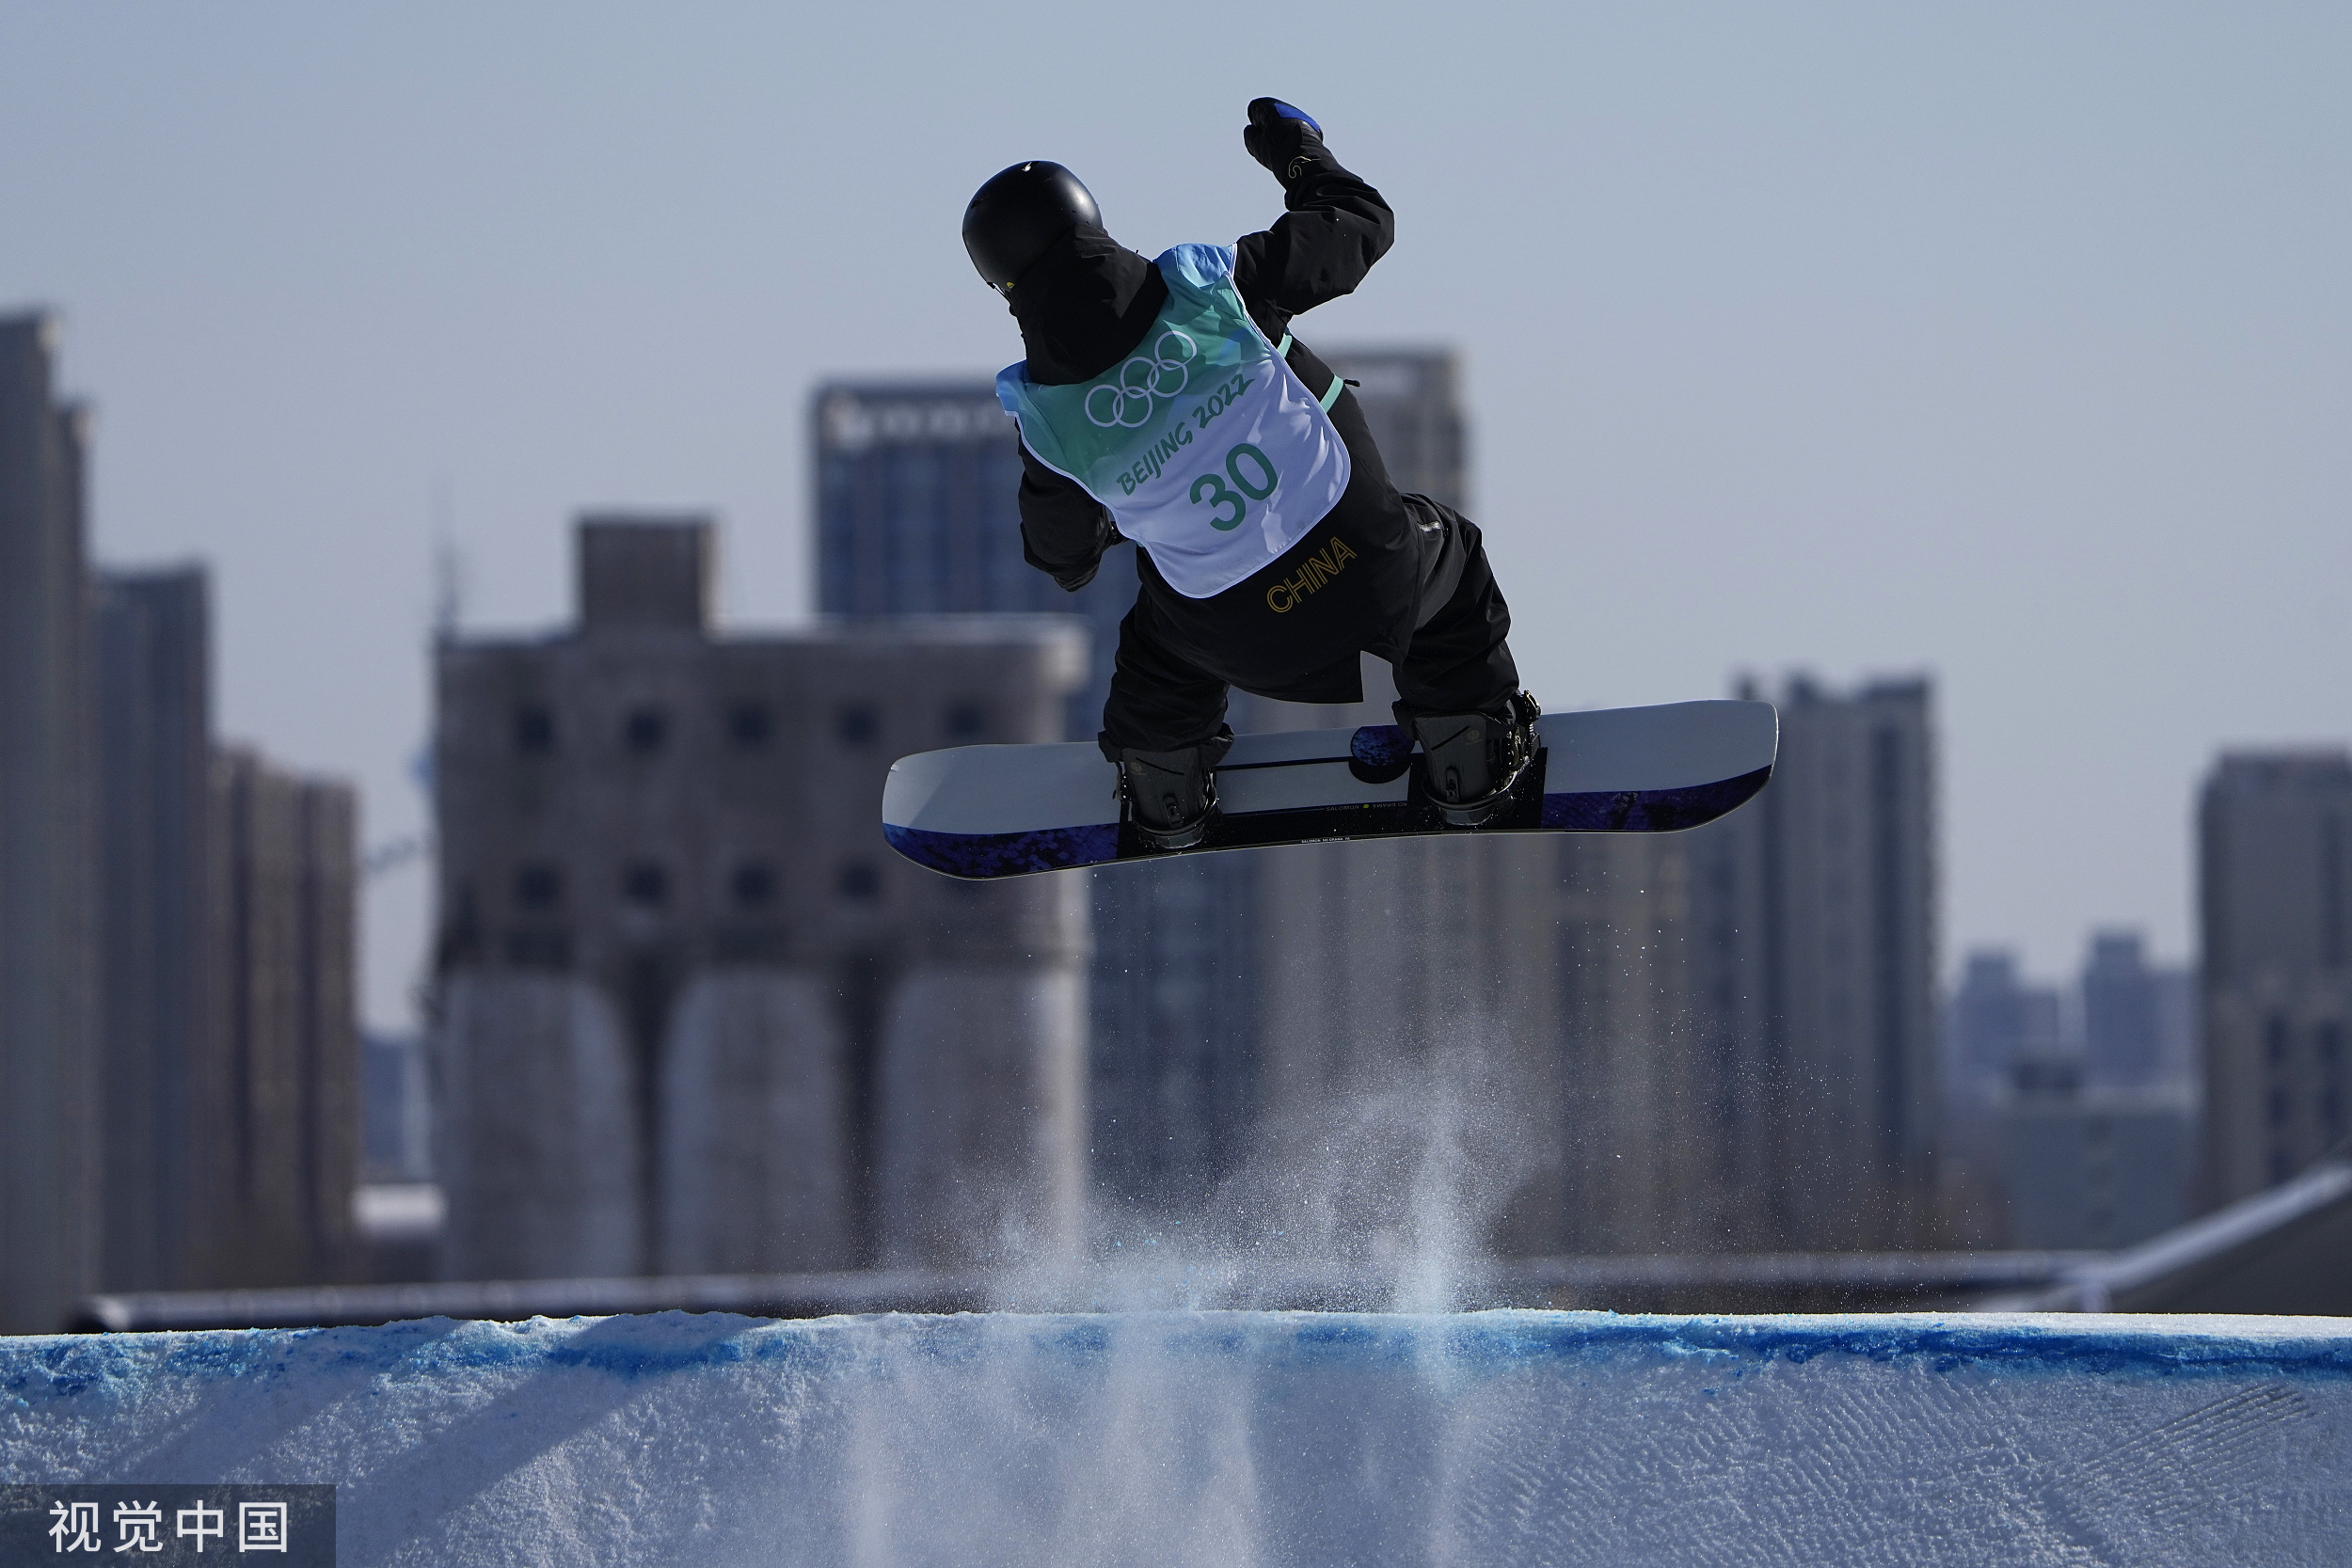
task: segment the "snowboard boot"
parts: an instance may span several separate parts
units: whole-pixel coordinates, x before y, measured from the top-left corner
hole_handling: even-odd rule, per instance
[[[1422,716],[1412,719],[1410,729],[1421,747],[1422,784],[1425,794],[1449,827],[1479,827],[1492,818],[1507,801],[1537,752],[1534,723],[1540,711],[1533,698],[1523,691],[1505,701],[1500,713]]]
[[[1169,850],[1194,847],[1204,840],[1217,809],[1212,768],[1214,752],[1220,754],[1224,747],[1216,744],[1160,752],[1122,749],[1119,760],[1120,791],[1131,823],[1152,847]]]

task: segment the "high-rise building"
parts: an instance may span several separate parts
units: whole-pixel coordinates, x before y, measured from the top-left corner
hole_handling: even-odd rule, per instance
[[[2014,953],[1986,949],[1968,955],[1962,983],[1952,997],[1949,1012],[1947,1077],[1949,1087],[1961,1095],[1979,1099],[1994,1095],[2010,1083],[2013,1066],[2022,1059],[2055,1056],[2063,1051],[2060,995],[2055,987],[2028,985],[2020,974]]]
[[[1706,1101],[1716,1107],[1721,1188],[1742,1207],[1734,1222],[1753,1244],[1812,1249],[1923,1245],[1933,1237],[1938,1099],[1934,1040],[1934,758],[1929,684],[1923,679],[1876,681],[1847,696],[1797,677],[1782,696],[1779,759],[1772,784],[1749,806],[1692,834],[1692,982],[1708,1040]]]
[[[351,1202],[359,1166],[358,1046],[357,1010],[358,800],[348,784],[288,773],[246,747],[218,747],[213,756],[211,878],[216,948],[215,1011],[221,1083],[209,1099],[220,1108],[209,1130],[215,1150],[204,1283],[245,1286],[294,1285],[346,1278],[356,1263]]]
[[[2204,1116],[2204,1199],[2217,1207],[2282,1182],[2352,1134],[2352,1068],[2346,1043],[2352,1037],[2352,752],[2334,751],[2224,753],[2203,785],[2199,813]]]
[[[96,871],[87,687],[83,421],[77,410],[58,401],[54,387],[55,332],[49,317],[34,314],[0,317],[0,1333],[49,1332],[58,1327],[72,1300],[96,1281],[102,1197],[99,1150]]]
[[[1133,1208],[1151,1219],[1185,1209],[1210,1194],[1242,1154],[1259,1109],[1263,957],[1257,895],[1261,853],[1238,853],[1102,868],[1084,874],[1095,943],[1089,976],[1089,1092],[1092,1180],[1113,1212]]]
[[[2001,1244],[2010,1227],[2010,1187],[2005,1176],[2012,1156],[2006,1117],[2021,1066],[2057,1061],[2064,1051],[2061,995],[2056,987],[2027,982],[2013,952],[1981,949],[1966,956],[1960,983],[1946,1001],[1942,1012],[1942,1118],[1938,1176],[1958,1244]],[[2068,1071],[2079,1078],[2079,1063],[2069,1063]]]
[[[1238,857],[1215,906],[1224,926],[1250,933],[1251,973],[1234,977],[1257,999],[1255,1035],[1233,1039],[1210,1069],[1234,1083],[1220,1103],[1247,1110],[1239,1122],[1170,1130],[1159,1147],[1236,1149],[1258,1118],[1279,1126],[1344,1095],[1363,1093],[1400,1065],[1472,1047],[1491,1055],[1498,1040],[1550,1039],[1549,959],[1518,951],[1522,934],[1549,928],[1574,850],[1555,867],[1552,847],[1505,836],[1300,846]],[[1457,509],[1467,505],[1467,439],[1456,356],[1445,348],[1319,349],[1333,371],[1350,382],[1392,483]],[[1347,705],[1298,705],[1233,693],[1231,719],[1238,733],[1391,724],[1396,689],[1389,664],[1362,655],[1362,700]],[[1549,1196],[1521,1206],[1519,1229],[1532,1235],[1550,1225]],[[1531,1060],[1496,1069],[1551,1076],[1545,1046]],[[1223,1165],[1194,1159],[1215,1177]]]
[[[2160,1057],[2159,1082],[2181,1085],[2192,1102],[2201,1106],[2204,1085],[2199,994],[2199,974],[2193,966],[2166,965],[2152,971],[2156,1003]]]
[[[828,615],[1041,612],[1063,608],[1060,589],[1024,562],[1016,498],[1023,467],[1012,423],[986,380],[829,383],[816,389],[812,409],[815,461],[818,609]]]
[[[1701,1031],[1692,1028],[1688,955],[1691,903],[1689,845],[1679,836],[1640,834],[1492,841],[1463,859],[1496,899],[1463,924],[1465,939],[1487,949],[1472,971],[1491,1001],[1486,1011],[1512,1023],[1505,1060],[1529,1167],[1497,1243],[1505,1250],[1525,1253],[1701,1251],[1727,1244]],[[1457,1040],[1454,1049],[1478,1048],[1475,1037]]]
[[[436,1173],[449,1196],[444,1273],[468,1277],[778,1271],[966,1261],[1015,1243],[1073,1241],[1085,1174],[1082,883],[1056,877],[987,886],[935,877],[891,854],[876,809],[887,766],[901,753],[958,743],[1059,739],[1071,689],[1084,679],[1083,634],[1062,618],[936,615],[765,637],[717,636],[707,621],[712,531],[703,519],[587,518],[580,529],[579,624],[548,637],[445,639],[437,653],[436,778],[443,924],[437,960]]]
[[[1068,737],[1090,740],[1099,729],[1120,624],[1133,604],[1138,585],[1132,548],[1113,548],[1093,581],[1073,595],[1024,560],[1017,497],[1023,467],[1013,421],[998,404],[991,382],[976,379],[838,382],[819,386],[813,397],[817,609],[826,616],[857,617],[987,613],[1062,613],[1082,616],[1092,633],[1088,679],[1068,699]]]
[[[2147,965],[2141,935],[2136,931],[2095,932],[2081,979],[2086,1081],[2096,1085],[2122,1087],[2151,1086],[2162,1081],[2167,1064],[2161,989],[2158,972]]]
[[[1422,494],[1457,510],[1470,510],[1468,419],[1460,405],[1460,363],[1453,350],[1432,346],[1342,347],[1324,355],[1327,363],[1351,384],[1391,481],[1401,491]]]
[[[1099,729],[1120,625],[1138,590],[1134,549],[1111,549],[1092,583],[1072,595],[1024,560],[1017,499],[1022,466],[1014,427],[985,380],[829,383],[813,397],[819,611],[864,620],[955,612],[1077,614],[1091,634],[1085,678],[1070,694],[1060,739],[1091,740]],[[1223,1169],[1252,1112],[1259,1006],[1253,856],[1226,857],[1102,869],[1080,878],[1094,947],[1088,981],[1089,1077],[1093,1177],[1114,1201],[1164,1209],[1195,1198]]]
[[[1999,1185],[2005,1207],[2000,1240],[2011,1246],[2032,1249],[2116,1249],[2136,1243],[2185,1222],[2195,1144],[2193,1113],[2181,1095],[2148,1085],[2101,1085],[2087,1081],[2083,1057],[2072,1055],[2021,1058],[1996,1118],[2000,1133]]]
[[[1994,1110],[1999,1142],[1997,1182],[2003,1202],[2006,1243],[2026,1248],[2115,1248],[2128,1246],[2180,1224],[2189,1216],[2197,1142],[2197,1097],[2186,1042],[2176,1037],[2183,974],[2149,965],[2138,931],[2102,930],[2091,936],[2064,1040],[2028,1044],[2015,1055]]]
[[[1487,1233],[1465,1240],[1516,1253],[1694,1249],[1747,1242],[1724,1196],[1743,1178],[1721,1132],[1748,1109],[1712,1076],[1688,957],[1694,904],[1689,835],[1537,838],[1502,834],[1295,847],[1256,855],[1259,982],[1263,1001],[1256,1105],[1270,1145],[1322,1107],[1377,1098],[1399,1084],[1458,1084],[1476,1100],[1459,1132],[1482,1179],[1509,1172]],[[1467,511],[1467,436],[1454,356],[1442,349],[1341,350],[1325,357],[1351,382],[1395,484]],[[1388,665],[1365,657],[1362,703],[1323,707],[1240,700],[1235,728],[1305,728],[1391,723],[1395,689]]]
[[[209,594],[203,569],[99,573],[94,598],[103,953],[104,1211],[103,1283],[109,1290],[159,1290],[184,1287],[199,1275],[208,1244],[206,1201],[220,1172],[206,1162],[227,1111],[228,1077],[215,1008],[222,956],[212,888],[213,767]]]
[[[102,946],[103,1284],[114,1291],[318,1284],[350,1275],[350,1196],[356,1173],[356,796],[347,784],[289,774],[247,749],[216,746],[211,731],[209,591],[203,569],[194,566],[98,574],[93,601]]]
[[[1965,1199],[1975,1241],[2032,1248],[2114,1248],[2132,1244],[2186,1219],[2195,1161],[2197,1093],[2188,1069],[2194,1053],[2184,1024],[2185,973],[2149,965],[2137,931],[2095,932],[2071,1007],[2057,988],[2027,983],[2007,951],[1973,952],[1947,1007],[1942,1165],[1945,1186]]]
[[[211,737],[209,594],[201,567],[91,573],[84,555],[82,420],[51,393],[53,331],[44,317],[0,318],[0,1331],[47,1330],[85,1290],[324,1283],[342,1271],[353,1168],[355,800],[346,786],[283,776],[248,752],[219,752]]]

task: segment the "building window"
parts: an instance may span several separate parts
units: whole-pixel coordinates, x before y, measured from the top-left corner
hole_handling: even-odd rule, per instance
[[[516,902],[522,907],[534,910],[554,909],[562,903],[564,891],[563,874],[559,867],[546,863],[531,863],[518,867],[515,875],[514,889]]]
[[[733,706],[728,712],[727,730],[732,744],[740,751],[759,751],[767,748],[771,733],[771,717],[768,707],[758,703],[742,703]]]
[[[747,909],[764,908],[774,900],[775,879],[772,870],[763,863],[746,863],[738,866],[731,879],[731,892],[736,905]]]
[[[639,863],[628,867],[623,877],[623,894],[628,902],[644,908],[659,908],[666,903],[668,895],[668,875],[661,866],[648,863]]]
[[[476,961],[484,956],[485,943],[474,888],[469,880],[461,879],[455,884],[451,911],[444,921],[437,945],[436,963],[442,967]]]
[[[2267,1123],[2273,1129],[2283,1128],[2291,1117],[2291,1103],[2288,1092],[2280,1087],[2270,1090],[2267,1099]]]
[[[865,704],[843,705],[836,712],[835,730],[838,739],[845,745],[863,748],[873,744],[879,737],[881,731],[880,715],[872,705]]]
[[[555,729],[553,714],[549,708],[540,704],[523,704],[515,710],[513,727],[516,749],[525,754],[545,754],[554,750]]]
[[[2283,1149],[2274,1148],[2269,1155],[2269,1184],[2275,1186],[2285,1183],[2294,1174],[2294,1163],[2289,1153]]]
[[[652,755],[661,751],[666,741],[668,726],[667,715],[659,708],[644,707],[632,711],[625,721],[624,736],[627,748],[636,755]]]
[[[838,879],[838,892],[843,898],[855,901],[870,901],[878,897],[880,891],[880,878],[878,870],[870,862],[859,861],[847,863],[841,868]]]
[[[507,931],[504,941],[504,954],[507,964],[513,968],[561,971],[571,968],[572,949],[570,934],[564,929],[522,927]]]
[[[949,737],[957,739],[972,739],[980,736],[987,728],[985,709],[979,702],[968,699],[958,699],[946,705],[943,716],[944,729]]]
[[[723,926],[713,931],[711,946],[714,958],[723,963],[773,963],[782,961],[787,954],[786,933],[778,922],[747,922]]]
[[[2273,1069],[2284,1066],[2288,1052],[2289,1031],[2288,1020],[2283,1016],[2273,1014],[2265,1021],[2265,1038],[2267,1059]]]

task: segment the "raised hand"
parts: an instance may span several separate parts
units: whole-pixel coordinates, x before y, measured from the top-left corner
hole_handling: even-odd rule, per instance
[[[1266,96],[1252,101],[1248,107],[1248,123],[1243,132],[1246,150],[1289,189],[1328,160],[1319,123],[1303,111],[1284,102]]]

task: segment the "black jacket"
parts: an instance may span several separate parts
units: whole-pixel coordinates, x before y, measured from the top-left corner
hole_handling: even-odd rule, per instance
[[[1011,309],[1022,326],[1029,379],[1044,386],[1091,381],[1135,350],[1167,301],[1167,287],[1151,261],[1120,245],[1099,229],[1080,225],[1024,274],[1010,293]],[[1295,314],[1351,293],[1393,243],[1393,214],[1375,188],[1326,158],[1310,166],[1286,192],[1286,214],[1268,230],[1243,237],[1235,245],[1234,287],[1253,321],[1271,341],[1279,342]],[[1106,510],[1083,487],[1041,464],[1023,447],[1025,472],[1019,497],[1025,560],[1074,593],[1093,578],[1104,549],[1120,541]],[[1318,392],[1330,384],[1332,372],[1295,340],[1286,359],[1306,386]],[[1386,476],[1355,418],[1339,422],[1357,463],[1371,457],[1371,473]]]

